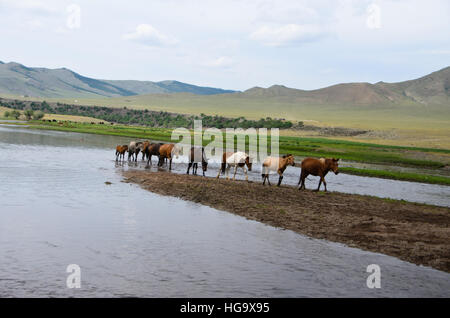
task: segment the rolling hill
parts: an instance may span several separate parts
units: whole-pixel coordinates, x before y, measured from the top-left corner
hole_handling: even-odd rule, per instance
[[[31,68],[15,62],[6,63],[0,62],[0,94],[29,96],[34,97],[63,98],[89,98],[110,97],[129,96],[142,94],[187,92],[202,95],[207,95],[227,93],[231,93],[235,91],[207,87],[202,87],[175,81],[164,81],[160,82],[124,80],[102,80],[85,77],[66,68],[55,69],[41,68]]]
[[[381,105],[385,106],[395,104],[415,103],[426,104],[441,104],[450,106],[450,66],[441,70],[417,79],[396,83],[390,83],[380,82],[375,84],[365,83],[351,83],[339,84],[324,88],[310,91],[295,89],[279,85],[275,85],[267,88],[254,87],[239,94],[245,97],[254,97],[275,98],[289,100],[302,104],[329,105],[353,105],[357,106],[366,105]]]

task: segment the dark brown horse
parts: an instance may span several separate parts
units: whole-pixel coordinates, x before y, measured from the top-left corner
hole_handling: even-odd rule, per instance
[[[191,167],[192,165],[192,169],[193,175],[197,175],[198,163],[198,162],[202,162],[202,166],[203,176],[205,176],[205,172],[207,171],[208,162],[206,156],[204,152],[204,147],[200,148],[201,147],[192,147],[188,157],[189,162],[187,172],[188,175]]]
[[[128,150],[128,145],[117,145],[116,150],[116,162],[121,156],[123,161],[124,159],[125,154]]]
[[[145,156],[149,159],[147,159],[147,166],[151,165],[151,162],[152,156],[157,156],[159,160],[160,156],[160,151],[159,153],[160,147],[164,144],[160,143],[152,143],[146,148],[145,152]]]
[[[144,160],[146,155],[147,149],[150,145],[151,144],[149,140],[145,140],[147,141],[142,142],[139,147],[140,147],[140,150],[142,154],[142,160]]]
[[[301,166],[301,173],[300,178],[298,184],[300,185],[299,190],[306,189],[305,184],[305,180],[308,175],[319,176],[320,180],[318,187],[315,191],[319,191],[322,181],[327,192],[325,177],[330,170],[334,172],[336,175],[339,173],[338,168],[338,163],[339,159],[331,158],[326,158],[328,159],[322,158],[318,159],[312,158],[307,158],[302,161]]]

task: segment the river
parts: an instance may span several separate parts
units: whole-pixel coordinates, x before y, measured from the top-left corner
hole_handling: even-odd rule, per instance
[[[450,274],[405,262],[389,256],[364,251],[339,244],[310,238],[288,231],[275,228],[225,212],[174,198],[157,195],[130,184],[122,183],[121,170],[129,167],[115,164],[113,146],[125,140],[117,137],[46,131],[0,126],[0,297],[253,297],[342,297],[346,296],[379,297],[450,297]],[[66,284],[68,264],[80,265],[82,285],[80,289],[67,289]],[[381,269],[381,289],[370,289],[365,285],[368,274],[366,269],[369,264],[378,264]],[[346,180],[329,178],[329,189],[338,190],[337,185]]]

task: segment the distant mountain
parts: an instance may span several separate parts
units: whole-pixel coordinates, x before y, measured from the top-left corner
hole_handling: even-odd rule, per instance
[[[320,89],[308,91],[290,88],[279,85],[275,85],[267,88],[254,87],[239,94],[246,97],[258,97],[273,98],[296,102],[304,104],[326,104],[349,105],[382,105],[412,103],[433,104],[446,104],[450,106],[450,66],[441,70],[417,79],[396,83],[388,83],[380,82],[375,84],[365,83],[352,83],[340,84]]]
[[[27,95],[33,97],[68,98],[84,98],[119,97],[141,95],[148,95],[151,100],[155,94],[188,93],[199,95],[222,95],[235,98],[240,100],[247,99],[255,101],[264,100],[273,104],[277,102],[285,102],[297,105],[338,105],[349,106],[372,105],[382,106],[414,104],[432,104],[450,106],[450,66],[438,71],[417,79],[395,83],[379,82],[375,84],[367,83],[345,83],[314,90],[303,90],[291,88],[280,85],[275,85],[268,88],[254,87],[243,92],[207,87],[202,87],[175,81],[163,81],[159,82],[128,80],[104,80],[85,77],[65,68],[56,69],[38,68],[31,68],[14,62],[6,63],[0,62],[0,94],[19,95]]]
[[[159,82],[124,80],[102,80],[85,77],[70,70],[65,68],[56,69],[38,68],[31,68],[15,62],[6,63],[0,62],[0,94],[21,95],[26,95],[34,97],[64,98],[68,97],[85,98],[130,96],[142,94],[163,93],[172,93],[185,92],[202,95],[208,95],[229,93],[233,93],[234,91],[208,87],[202,87],[175,81],[165,81]]]

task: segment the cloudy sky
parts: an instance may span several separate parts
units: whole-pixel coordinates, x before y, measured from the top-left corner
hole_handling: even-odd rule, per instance
[[[130,0],[126,1],[118,0],[0,0],[0,62],[16,61],[26,65],[54,68],[66,67],[86,76],[107,79],[165,80],[173,79],[194,84],[242,90],[255,86],[267,87],[276,84],[305,89],[313,89],[341,82],[365,81],[370,82],[385,81],[392,82],[415,78],[450,65],[450,1],[446,0],[248,0]]]

